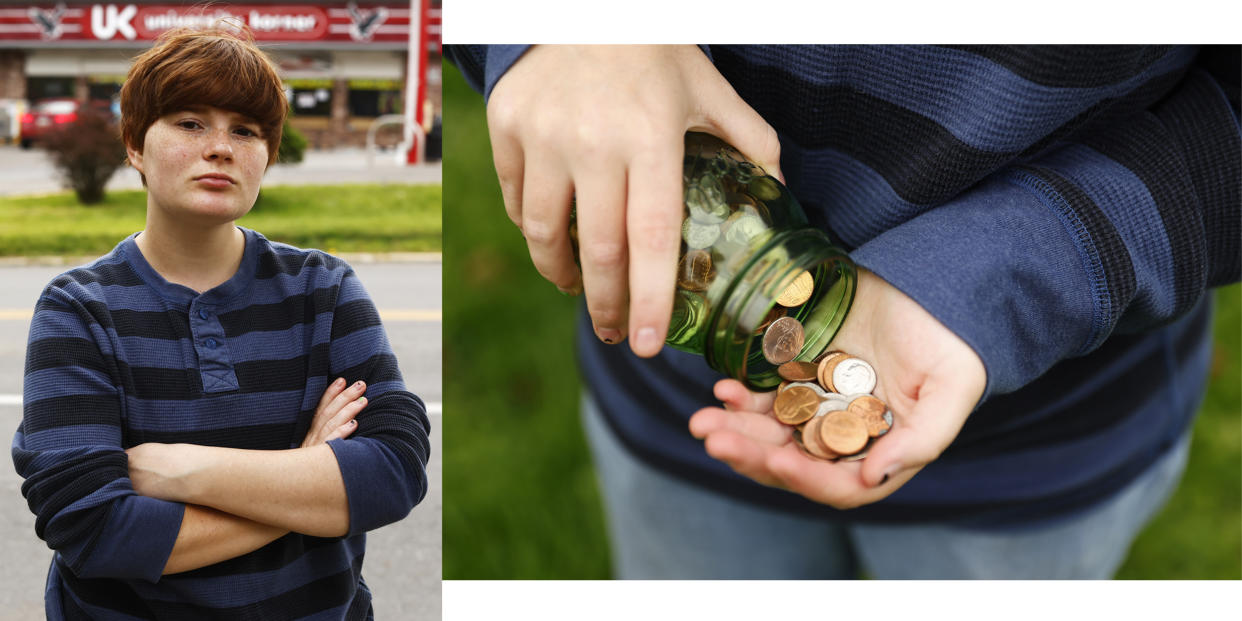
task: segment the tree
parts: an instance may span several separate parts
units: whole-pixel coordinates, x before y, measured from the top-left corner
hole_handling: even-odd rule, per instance
[[[81,204],[96,204],[104,199],[106,182],[124,164],[126,153],[116,128],[105,113],[83,106],[79,111],[77,119],[49,133],[43,145],[48,152],[66,187],[72,188]]]

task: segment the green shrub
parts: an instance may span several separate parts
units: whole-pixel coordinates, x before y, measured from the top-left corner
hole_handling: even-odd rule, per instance
[[[308,142],[306,138],[302,133],[292,126],[288,118],[286,118],[283,129],[282,139],[278,148],[277,163],[295,164],[303,161],[304,155]]]
[[[73,190],[79,202],[86,205],[98,204],[103,200],[106,183],[124,163],[126,153],[116,128],[103,113],[83,107],[75,121],[50,132],[43,145],[49,153],[55,167],[62,177],[65,186]]]

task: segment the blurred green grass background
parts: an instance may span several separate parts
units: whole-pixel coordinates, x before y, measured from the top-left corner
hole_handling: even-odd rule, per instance
[[[261,232],[270,239],[306,248],[318,248],[330,252],[440,251],[441,247],[441,185],[348,184],[324,186],[276,186],[263,188],[254,209],[237,223]],[[102,205],[80,206],[71,192],[21,197],[0,197],[0,256],[60,255],[97,256],[109,252],[121,239],[143,228],[145,220],[146,191],[110,191]]]
[[[534,271],[521,236],[505,216],[493,167],[481,96],[469,89],[454,66],[444,63],[445,133],[444,183],[445,253],[444,330],[445,397],[452,414],[445,417],[444,579],[596,579],[610,577],[609,553],[595,478],[578,417],[578,378],[571,342],[576,300],[562,296]],[[1242,579],[1242,369],[1242,287],[1234,285],[1218,291],[1216,351],[1210,388],[1194,432],[1194,443],[1185,480],[1170,503],[1139,537],[1118,577],[1132,579]]]

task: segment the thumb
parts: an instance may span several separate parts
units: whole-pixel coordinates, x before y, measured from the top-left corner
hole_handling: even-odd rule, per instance
[[[718,91],[706,96],[703,110],[711,126],[708,131],[732,145],[750,160],[759,165],[768,173],[784,183],[785,179],[780,169],[780,144],[777,132],[748,104],[740,97],[729,83],[721,76]]]
[[[879,485],[903,470],[920,469],[936,459],[955,439],[975,403],[967,390],[954,390],[957,386],[940,386],[924,385],[920,390],[920,397],[908,415],[900,416],[894,411],[894,424],[891,430],[876,441],[863,461],[860,474],[865,485],[872,487]]]

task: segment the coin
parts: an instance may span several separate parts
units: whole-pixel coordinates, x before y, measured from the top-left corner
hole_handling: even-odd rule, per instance
[[[820,384],[829,391],[836,392],[841,392],[834,387],[832,379],[834,371],[838,363],[849,356],[843,352],[831,352],[820,360],[817,372],[817,377]]]
[[[705,224],[697,222],[692,218],[687,218],[683,221],[682,232],[682,237],[690,248],[698,249],[707,248],[717,241],[720,235],[720,226],[713,224]]]
[[[784,379],[793,382],[811,382],[816,380],[817,365],[808,362],[796,361],[792,361],[780,365],[777,370],[778,375]]]
[[[820,438],[827,448],[842,455],[850,455],[859,451],[865,447],[870,437],[865,424],[861,418],[850,412],[837,410],[823,415],[820,427]]]
[[[816,392],[821,398],[824,398],[831,394],[824,390],[818,383],[811,381],[807,382],[788,382],[787,386],[804,386],[809,388]]]
[[[799,353],[804,343],[804,334],[802,324],[792,317],[783,317],[774,321],[768,328],[764,334],[762,345],[763,355],[770,364],[778,365],[793,360]]]
[[[734,244],[745,245],[754,237],[766,230],[766,225],[758,216],[739,210],[727,219],[724,226],[726,240]]]
[[[698,222],[706,224],[721,224],[729,214],[729,206],[722,200],[713,200],[713,197],[700,186],[695,185],[687,188],[685,195],[685,202],[692,219]]]
[[[831,372],[832,383],[835,391],[845,394],[860,393],[871,393],[876,385],[876,375],[874,369],[866,362],[857,358],[850,357],[840,361]]]
[[[814,279],[808,271],[803,270],[784,290],[776,299],[777,303],[786,307],[796,307],[801,305],[809,299],[812,293],[814,285]]]
[[[831,411],[842,410],[847,410],[850,402],[837,393],[827,393],[827,395],[821,395],[821,403],[820,408],[816,413],[821,415]]]
[[[863,419],[870,437],[878,437],[888,430],[889,426],[883,415],[887,410],[887,406],[879,399],[873,396],[865,395],[852,400],[847,407],[848,411],[858,414]]]
[[[805,450],[812,455],[824,459],[835,459],[840,456],[826,447],[823,443],[821,437],[821,425],[823,421],[823,417],[815,417],[808,422],[803,428],[801,433],[802,445]]]
[[[748,186],[749,192],[759,200],[768,201],[777,199],[780,195],[780,190],[776,181],[771,177],[766,175],[753,177]]]
[[[807,387],[799,386],[793,386],[778,394],[774,403],[774,414],[780,422],[789,425],[797,425],[810,419],[814,416],[820,401],[819,395]]]
[[[715,278],[716,272],[711,257],[711,253],[705,250],[692,248],[684,254],[679,263],[677,281],[678,286],[689,291],[705,291]]]
[[[785,308],[778,306],[774,306],[767,314],[761,324],[756,329],[756,333],[761,333],[765,331],[771,323],[780,318],[785,316],[786,312]]]

